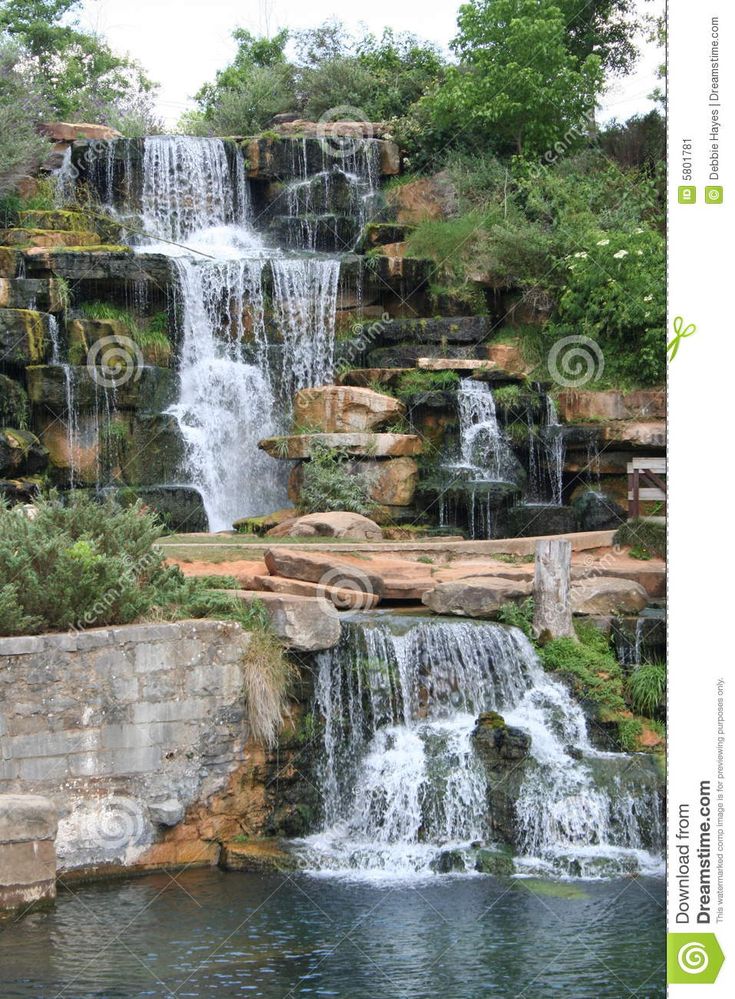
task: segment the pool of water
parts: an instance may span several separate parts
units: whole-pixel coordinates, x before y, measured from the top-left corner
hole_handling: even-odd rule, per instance
[[[55,910],[31,915],[0,932],[0,993],[4,999],[123,999],[135,997],[262,997],[278,999],[306,996],[351,999],[477,999],[494,995],[502,999],[619,999],[664,997],[664,882],[657,879],[631,879],[603,882],[502,881],[487,877],[437,877],[407,884],[369,884],[322,877],[224,873],[214,870],[191,870],[179,875],[157,874],[125,881],[61,891]]]

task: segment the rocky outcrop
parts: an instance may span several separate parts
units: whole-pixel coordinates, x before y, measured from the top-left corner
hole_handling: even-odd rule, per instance
[[[418,436],[406,434],[380,433],[346,433],[342,434],[316,433],[267,438],[260,441],[258,446],[272,457],[286,459],[306,459],[310,458],[312,442],[316,442],[328,448],[338,449],[349,455],[362,456],[371,458],[386,457],[415,456],[421,452],[422,442]]]
[[[527,582],[490,577],[471,577],[459,580],[440,583],[433,589],[422,596],[422,602],[435,613],[478,618],[493,618],[504,604],[526,598],[531,592],[531,585]]]
[[[0,356],[5,364],[20,366],[42,364],[47,357],[50,346],[50,326],[51,318],[48,314],[26,309],[1,309],[0,314]]]
[[[640,583],[627,579],[599,576],[594,578],[582,579],[574,582],[571,588],[571,604],[573,613],[581,615],[616,615],[637,613],[647,606],[649,599],[646,590]]]
[[[265,608],[273,633],[290,649],[303,652],[319,651],[331,648],[339,642],[341,631],[339,616],[332,603],[325,600],[280,593],[260,591],[227,590],[230,595],[247,603],[260,602]]]
[[[378,605],[380,599],[377,594],[367,593],[361,589],[351,588],[344,586],[332,586],[325,584],[285,578],[277,576],[256,576],[254,582],[259,588],[267,591],[328,600],[339,610],[364,610],[371,609]]]
[[[379,526],[373,521],[359,514],[345,511],[314,513],[287,520],[268,531],[268,536],[281,537],[313,537],[320,536],[365,541],[375,541],[382,540],[383,534]]]
[[[416,224],[424,221],[445,219],[455,216],[458,212],[458,194],[447,172],[441,172],[431,177],[418,179],[398,186],[389,192],[387,198],[389,207],[399,224]]]
[[[568,390],[560,392],[557,397],[557,407],[560,418],[565,422],[577,422],[590,419],[610,421],[625,420],[660,420],[666,417],[666,397],[665,388],[660,388],[642,389],[627,393],[614,389],[602,391],[580,390]]]
[[[25,912],[32,908],[51,903],[56,896],[56,863],[55,840],[57,828],[57,810],[48,798],[29,794],[0,794],[0,913],[21,909]]]
[[[109,126],[91,123],[46,122],[39,126],[39,131],[53,141],[67,143],[79,140],[109,140],[122,137],[122,133]]]
[[[297,424],[328,433],[372,432],[405,415],[405,406],[392,396],[384,395],[367,388],[331,385],[321,387],[304,389],[296,393],[294,400],[294,417]]]
[[[382,595],[384,591],[384,584],[382,576],[372,571],[350,563],[333,554],[299,551],[291,549],[273,547],[265,553],[265,563],[271,575],[317,583],[324,585],[360,590],[369,594]]]
[[[502,716],[495,712],[488,712],[480,715],[472,734],[472,744],[483,765],[487,779],[487,797],[492,827],[495,834],[505,842],[513,846],[518,846],[518,836],[521,825],[516,821],[516,805],[525,776],[530,754],[531,736],[520,728],[507,726]]]

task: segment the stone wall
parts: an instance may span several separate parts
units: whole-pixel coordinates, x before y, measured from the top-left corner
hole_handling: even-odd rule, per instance
[[[0,793],[44,794],[54,802],[60,815],[56,847],[61,869],[113,864],[137,864],[175,826],[186,825],[186,816],[217,794],[230,794],[234,773],[249,765],[262,767],[263,753],[247,743],[248,733],[241,663],[251,637],[233,622],[189,621],[90,630],[76,635],[62,634],[0,639]],[[217,859],[205,850],[201,859]]]
[[[56,860],[54,842],[57,826],[56,812],[52,803],[46,798],[34,795],[0,795],[0,916],[4,911],[23,910],[50,902],[56,897]]]

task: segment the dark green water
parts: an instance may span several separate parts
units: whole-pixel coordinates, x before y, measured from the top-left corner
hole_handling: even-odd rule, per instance
[[[532,999],[651,999],[664,996],[664,881],[644,879],[559,884],[507,882],[484,877],[435,879],[409,884],[377,885],[308,877],[263,876],[207,871],[188,871],[174,880],[165,874],[62,893],[54,912],[32,915],[0,932],[0,995],[5,999],[124,999],[131,997],[263,997],[277,999],[305,996],[357,999],[475,999],[481,997]]]

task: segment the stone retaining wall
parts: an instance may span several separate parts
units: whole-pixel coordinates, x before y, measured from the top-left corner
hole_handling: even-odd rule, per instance
[[[54,845],[57,823],[55,807],[47,798],[33,795],[0,795],[0,911],[26,910],[53,900],[56,895],[56,858]]]
[[[169,827],[181,822],[188,807],[224,789],[233,771],[243,763],[248,735],[241,662],[250,638],[236,623],[189,621],[90,630],[76,635],[62,634],[0,639],[0,793],[42,794],[52,799],[59,811],[57,847],[60,869],[136,862]]]

